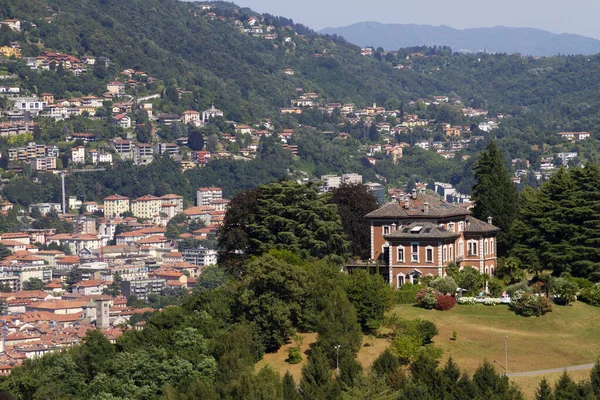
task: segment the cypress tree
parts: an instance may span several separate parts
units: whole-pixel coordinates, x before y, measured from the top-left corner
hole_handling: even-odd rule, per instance
[[[557,382],[554,389],[554,395],[556,399],[565,399],[563,400],[572,399],[579,399],[579,393],[578,386],[572,379],[565,370]]]
[[[472,198],[475,204],[473,211],[473,216],[484,221],[489,217],[493,217],[493,224],[502,229],[498,236],[498,255],[503,255],[509,247],[510,243],[512,225],[517,215],[518,207],[518,196],[516,188],[512,182],[508,171],[504,163],[502,153],[495,142],[491,141],[481,154],[474,168],[476,183],[473,188]]]
[[[330,395],[333,390],[333,383],[330,365],[328,358],[323,349],[319,347],[315,347],[311,352],[308,364],[303,367],[302,372],[302,379],[300,385],[302,394],[304,399],[325,400],[330,399]]]

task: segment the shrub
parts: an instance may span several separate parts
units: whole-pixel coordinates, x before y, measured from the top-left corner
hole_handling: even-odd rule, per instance
[[[453,330],[452,339],[453,341],[457,341],[458,337],[458,332],[455,330]]]
[[[455,295],[457,290],[458,286],[455,280],[451,277],[447,276],[448,277],[438,277],[430,282],[429,286],[435,289],[444,294]]]
[[[489,294],[493,297],[500,297],[505,289],[505,285],[503,281],[499,279],[495,278],[490,278],[488,281],[488,288]]]
[[[521,291],[525,293],[530,293],[531,289],[529,288],[528,283],[527,281],[523,281],[518,283],[511,285],[506,288],[506,292],[511,299],[512,299],[516,291]]]
[[[397,292],[396,302],[400,304],[414,304],[417,293],[422,289],[422,286],[418,284],[414,285],[410,283],[406,283],[399,288]]]
[[[440,292],[430,287],[426,287],[417,293],[415,299],[418,305],[423,308],[428,309],[432,309],[436,306],[438,297],[442,294]]]
[[[511,301],[509,308],[518,315],[521,315],[526,317],[535,316],[541,316],[552,311],[552,304],[546,297],[523,292],[524,291],[517,291]]]
[[[423,320],[417,319],[418,323],[418,330],[421,336],[423,345],[430,344],[435,336],[438,334],[438,329],[434,323],[428,320]]]
[[[475,305],[476,303],[476,298],[474,297],[459,297],[457,300],[458,304],[463,305]]]
[[[501,304],[501,299],[497,298],[486,298],[483,303],[484,305],[489,306],[494,306],[500,304]]]
[[[437,304],[436,302],[435,308],[436,310],[445,311],[451,309],[456,304],[456,300],[454,297],[447,295],[440,295],[437,299]]]
[[[290,364],[297,364],[301,362],[302,360],[302,355],[300,349],[297,347],[292,347],[288,349],[288,358],[286,361]]]
[[[600,307],[600,282],[591,287],[583,289],[579,294],[579,300],[586,303],[596,307]]]

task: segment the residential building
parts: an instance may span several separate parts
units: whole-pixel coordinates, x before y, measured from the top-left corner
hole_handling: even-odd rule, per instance
[[[135,154],[135,162],[138,164],[150,164],[153,160],[154,154],[154,150],[152,144],[142,143],[136,143],[134,148]]]
[[[328,192],[340,186],[342,182],[340,176],[336,175],[324,175],[320,177],[323,184],[323,190],[324,192]]]
[[[202,266],[217,265],[217,251],[209,249],[199,246],[200,247],[188,249],[183,251],[183,257],[184,261],[195,265]]]
[[[207,123],[208,123],[211,118],[219,117],[223,117],[224,113],[220,110],[215,108],[212,104],[211,108],[206,110],[202,112],[202,123],[206,124]]]
[[[85,163],[85,149],[83,146],[79,146],[71,149],[71,159],[72,163],[77,164],[81,164]]]
[[[371,259],[379,263],[380,271],[394,287],[398,287],[407,282],[416,282],[422,275],[445,276],[447,266],[451,263],[458,263],[461,268],[470,267],[476,268],[480,272],[495,276],[497,264],[496,238],[499,228],[493,226],[491,218],[484,222],[472,217],[466,208],[448,203],[438,197],[414,191],[402,201],[385,204],[364,217],[371,223]]]
[[[113,147],[123,160],[134,160],[134,153],[132,141],[128,140],[118,139],[113,139],[112,142]]]
[[[578,153],[576,152],[565,152],[561,153],[557,153],[557,158],[560,159],[562,164],[564,165],[568,165],[570,161],[575,159],[576,157],[577,159]]]
[[[130,128],[132,123],[132,121],[130,117],[126,114],[117,114],[114,118],[114,123],[118,126],[124,129]]]
[[[369,192],[370,193],[376,198],[378,203],[382,205],[385,201],[384,198],[385,194],[385,190],[384,186],[378,183],[370,182],[365,184],[366,187]]]
[[[109,82],[107,85],[107,90],[110,94],[114,95],[118,95],[124,92],[125,90],[126,85],[124,83],[117,81],[112,81],[114,82]]]
[[[29,112],[32,117],[37,117],[47,104],[42,100],[37,97],[20,97],[11,99],[12,102],[14,102],[14,106],[20,111],[25,112]]]
[[[55,211],[59,213],[62,212],[62,205],[59,203],[36,203],[28,205],[30,215],[34,208],[37,208],[43,217],[44,216],[51,211]]]
[[[148,295],[153,293],[160,294],[166,287],[166,280],[161,278],[149,278],[147,279],[125,280],[121,282],[121,292],[123,296],[127,297],[134,295],[141,300],[147,300]]]
[[[354,173],[351,173],[347,174],[342,174],[341,179],[341,183],[344,184],[362,184],[362,175]]]
[[[561,138],[569,140],[569,141],[582,140],[588,139],[590,137],[590,133],[588,132],[560,132],[556,134]]]
[[[183,197],[178,195],[172,194],[168,194],[161,197],[160,196],[161,204],[163,207],[167,205],[172,204],[175,208],[175,213],[178,213],[183,211]]]
[[[222,200],[222,189],[215,187],[204,187],[197,190],[197,206],[201,206],[205,207],[210,206],[211,202],[215,200]]]
[[[190,124],[196,126],[200,126],[202,122],[200,117],[200,113],[196,111],[190,110],[189,111],[185,111],[182,116],[182,120],[183,124]]]
[[[126,212],[130,212],[130,202],[128,197],[122,196],[117,194],[108,197],[104,199],[104,216],[107,218],[112,218],[122,216]]]
[[[135,217],[139,218],[143,218],[150,219],[161,212],[161,207],[162,203],[161,198],[150,195],[146,195],[131,201],[131,211]]]

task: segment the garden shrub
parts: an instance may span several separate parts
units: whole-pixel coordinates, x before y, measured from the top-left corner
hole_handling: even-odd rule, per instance
[[[517,290],[514,294],[509,305],[510,309],[518,315],[521,315],[527,317],[534,316],[538,317],[552,311],[552,304],[546,297],[525,292],[521,290]]]
[[[521,291],[525,293],[531,293],[531,289],[529,288],[528,283],[527,281],[521,281],[523,282],[516,283],[507,287],[506,290],[507,295],[512,299],[516,291]]]
[[[429,284],[429,286],[437,290],[443,294],[455,295],[457,290],[458,286],[455,280],[451,277],[447,276],[448,277],[438,277],[433,280]]]
[[[302,355],[300,349],[297,347],[292,347],[288,349],[288,358],[286,361],[290,364],[297,364],[301,362],[302,360]]]
[[[490,278],[488,281],[488,289],[490,296],[495,297],[500,297],[504,291],[505,289],[505,285],[503,281],[499,279],[495,278]]]
[[[410,283],[406,283],[399,288],[397,291],[396,303],[401,304],[414,304],[417,293],[422,289],[422,286],[418,284],[414,285]]]
[[[440,292],[430,287],[426,287],[419,291],[416,296],[415,299],[418,305],[423,308],[428,309],[432,309],[436,306],[438,297],[442,296]]]
[[[580,291],[578,299],[581,301],[596,307],[600,307],[600,283],[598,283],[593,286],[588,288],[584,288],[584,289]]]
[[[500,304],[502,302],[500,298],[486,298],[483,303],[484,305],[489,306],[494,306]]]
[[[437,302],[434,309],[442,311],[450,310],[456,304],[456,300],[454,297],[447,295],[441,295],[437,298]]]
[[[457,300],[458,304],[463,305],[475,305],[476,303],[477,302],[475,297],[459,297]]]

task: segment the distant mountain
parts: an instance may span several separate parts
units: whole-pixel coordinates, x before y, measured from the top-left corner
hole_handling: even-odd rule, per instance
[[[394,50],[404,47],[427,45],[448,45],[455,51],[476,52],[484,50],[489,52],[506,53],[518,53],[537,56],[549,56],[559,54],[593,54],[600,53],[600,40],[573,34],[555,34],[544,30],[529,28],[496,27],[467,29],[461,30],[445,26],[418,25],[412,24],[386,24],[375,22],[361,22],[346,27],[326,28],[319,32],[325,34],[336,34],[342,36],[350,42],[363,47],[367,46],[382,47],[387,50]]]

